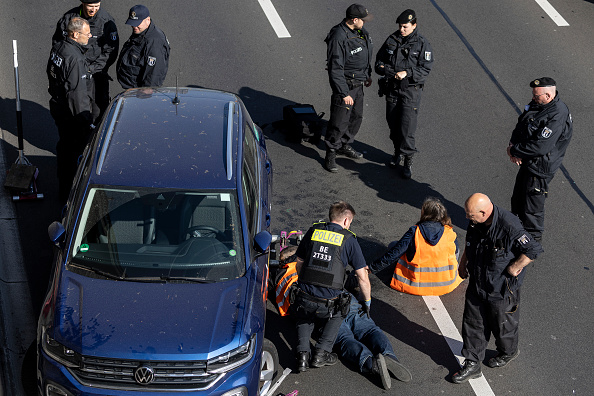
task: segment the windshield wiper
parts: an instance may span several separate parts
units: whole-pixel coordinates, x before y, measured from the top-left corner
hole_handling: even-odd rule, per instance
[[[84,270],[92,272],[110,279],[121,280],[129,280],[123,275],[117,275],[91,267],[79,264],[70,263],[70,266],[73,267]]]
[[[216,281],[212,279],[208,279],[200,277],[190,277],[168,276],[164,276],[164,275],[159,278],[164,281],[184,281],[200,283],[212,283],[216,282]]]

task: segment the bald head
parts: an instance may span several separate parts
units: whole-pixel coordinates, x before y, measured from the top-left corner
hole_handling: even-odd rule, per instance
[[[493,205],[488,196],[484,194],[480,193],[474,193],[467,199],[465,203],[465,207],[466,217],[473,223],[484,223],[489,219],[493,212]]]

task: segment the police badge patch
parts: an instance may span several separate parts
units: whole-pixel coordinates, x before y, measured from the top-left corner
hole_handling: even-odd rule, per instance
[[[552,130],[550,128],[546,127],[544,127],[541,133],[542,138],[546,139],[550,137],[552,134]]]
[[[117,39],[117,32],[111,32],[110,34],[110,38],[112,41],[116,41]]]
[[[156,62],[156,57],[149,56],[148,59],[148,66],[154,66]]]
[[[431,61],[431,59],[432,53],[428,51],[426,51],[424,57],[426,61]]]
[[[530,241],[530,237],[528,235],[524,234],[517,240],[521,245],[524,245]]]

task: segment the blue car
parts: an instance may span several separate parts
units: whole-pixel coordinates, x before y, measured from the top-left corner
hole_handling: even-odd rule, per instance
[[[242,101],[234,94],[213,90],[185,88],[143,89],[127,90],[114,99],[103,121],[84,152],[61,222],[54,222],[49,228],[50,237],[57,247],[52,277],[38,324],[37,347],[37,382],[40,396],[119,395],[220,395],[229,396],[266,395],[279,369],[275,346],[264,337],[270,243],[270,198],[272,170],[262,131],[251,119]]]

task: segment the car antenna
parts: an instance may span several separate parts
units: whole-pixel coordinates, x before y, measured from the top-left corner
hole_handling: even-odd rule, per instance
[[[178,77],[176,74],[176,93],[174,99],[172,101],[173,104],[177,105],[181,102],[180,101],[178,97]]]

